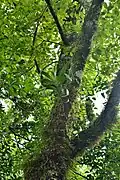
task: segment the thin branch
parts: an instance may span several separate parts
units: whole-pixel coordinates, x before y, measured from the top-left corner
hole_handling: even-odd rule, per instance
[[[36,69],[39,75],[41,74],[41,70],[40,69],[36,59],[34,59],[34,64],[35,62]]]
[[[36,23],[35,31],[33,35],[33,39],[32,44],[31,54],[30,58],[33,56],[34,48],[36,40],[38,29],[39,28],[40,20],[43,16],[46,9],[46,7],[45,7],[41,15],[37,20],[37,25]],[[34,61],[36,68],[36,69],[39,75],[40,73],[41,75],[41,71],[39,67],[36,59],[34,57]],[[43,42],[42,41],[42,43],[43,43]]]
[[[78,152],[80,152],[82,153],[85,149],[94,145],[100,138],[106,130],[112,126],[112,124],[116,122],[117,118],[117,114],[119,109],[120,97],[120,70],[117,74],[117,76],[113,83],[113,87],[107,103],[104,110],[103,110],[101,114],[93,124],[87,129],[79,133],[79,136],[71,141],[71,145],[72,144],[74,148],[72,156],[75,157]]]
[[[31,53],[31,58],[33,54],[33,53],[36,40],[38,30],[41,18],[42,18],[46,9],[46,7],[45,7],[42,13],[38,19],[37,18],[37,22],[33,36],[32,46]]]
[[[39,20],[36,25],[36,26],[33,38],[32,47],[34,47],[36,38],[39,25]]]
[[[36,68],[37,71],[39,75],[42,75],[42,72],[48,67],[53,64],[58,63],[58,61],[54,61],[46,65],[42,70],[40,69],[36,59],[34,59],[35,64]]]
[[[76,174],[80,176],[85,179],[89,179],[85,176],[84,176],[81,174],[73,170],[72,170],[74,174]]]
[[[50,63],[45,66],[42,70],[43,71],[48,67],[53,64],[58,63],[58,61],[54,61]]]
[[[31,71],[34,67],[33,65],[32,67],[31,67],[25,71],[21,73],[20,71],[20,73],[16,72],[14,73],[16,74],[20,75],[18,76],[24,75]]]
[[[45,0],[46,4],[47,4],[51,14],[53,17],[57,27],[62,40],[65,45],[68,45],[68,43],[64,33],[63,34],[63,30],[60,24],[57,16],[50,2],[50,0]]]
[[[29,140],[29,139],[22,136],[23,135],[18,134],[10,127],[9,126],[9,130],[13,133],[15,137],[18,137],[23,139],[29,142],[32,140]]]
[[[49,41],[51,40],[46,40],[46,42],[49,42],[57,45],[61,45],[63,44],[59,42]]]

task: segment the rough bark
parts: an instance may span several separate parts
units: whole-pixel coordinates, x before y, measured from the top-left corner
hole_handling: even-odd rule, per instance
[[[100,139],[101,135],[103,135],[103,133],[115,123],[117,119],[117,114],[119,110],[119,108],[118,106],[120,102],[120,70],[117,74],[117,76],[113,83],[113,87],[109,96],[109,98],[104,109],[99,116],[89,128],[81,132],[80,133],[77,138],[73,139],[71,142],[71,143],[74,148],[72,156],[73,155],[74,158],[77,154],[77,153],[81,153],[85,151],[86,148],[94,146]]]
[[[90,51],[90,48],[93,36],[95,33],[97,28],[97,24],[101,9],[103,1],[101,0],[93,0],[92,4],[85,18],[84,23],[82,28],[82,32],[74,42],[67,46],[71,47],[75,47],[73,55],[71,58],[71,67],[68,68],[72,71],[72,81],[67,80],[63,83],[63,87],[67,87],[68,93],[65,97],[61,93],[56,99],[53,107],[51,111],[50,120],[46,132],[46,139],[47,143],[46,147],[34,160],[30,160],[24,171],[25,176],[25,180],[44,180],[51,179],[62,180],[66,179],[65,175],[71,162],[71,159],[75,157],[79,152],[83,153],[87,147],[89,147],[96,142],[97,139],[105,132],[109,125],[115,122],[115,118],[116,116],[117,110],[116,106],[119,104],[120,96],[119,92],[120,88],[120,72],[119,72],[116,80],[113,85],[113,89],[111,93],[107,104],[105,109],[97,120],[87,129],[79,134],[79,136],[71,141],[68,139],[66,131],[66,124],[68,120],[68,116],[71,109],[73,103],[76,97],[79,86],[80,88],[81,79],[81,75],[84,69],[85,64]],[[59,23],[57,20],[57,25],[63,41],[64,41],[63,33],[61,33],[62,29],[59,29]],[[50,5],[50,1],[45,0],[50,7],[50,12],[51,10],[54,15],[54,11],[52,11],[52,6]],[[65,46],[66,48],[66,42]]]

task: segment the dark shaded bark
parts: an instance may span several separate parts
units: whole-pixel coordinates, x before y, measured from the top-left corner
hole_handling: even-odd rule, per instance
[[[37,159],[27,162],[29,163],[27,169],[26,167],[24,172],[25,176],[25,179],[33,180],[41,180],[54,179],[63,180],[65,179],[65,175],[68,168],[69,162],[70,164],[70,158],[69,160],[70,155],[69,152],[63,143],[62,144],[58,142],[51,143],[44,151],[40,154],[41,155],[35,158]]]
[[[110,94],[109,98],[106,105],[104,109],[100,115],[89,128],[81,132],[80,132],[79,136],[71,141],[71,143],[74,148],[73,153],[73,157],[74,157],[78,154],[76,153],[81,153],[85,151],[86,148],[91,147],[97,143],[100,139],[101,135],[103,135],[104,131],[105,133],[107,129],[112,127],[112,125],[116,122],[117,118],[117,114],[119,109],[118,106],[120,102],[120,70],[117,74],[117,76],[113,83],[113,87]]]
[[[120,98],[119,90],[120,86],[120,73],[118,73],[117,79],[113,85],[113,89],[111,93],[107,104],[104,110],[100,116],[94,123],[94,124],[84,131],[81,132],[78,137],[70,141],[67,136],[66,129],[66,125],[68,120],[68,116],[71,109],[73,103],[76,97],[78,89],[80,86],[82,76],[81,75],[84,69],[85,64],[90,51],[90,48],[93,36],[96,32],[98,20],[103,1],[97,0],[93,0],[92,4],[85,18],[81,33],[76,40],[71,43],[70,48],[73,47],[74,51],[73,55],[71,58],[71,67],[68,68],[68,73],[70,69],[72,72],[72,81],[67,80],[63,84],[63,86],[68,92],[67,96],[63,96],[62,93],[56,98],[54,105],[51,111],[50,120],[48,125],[45,131],[46,140],[47,144],[45,149],[36,157],[32,160],[29,161],[24,171],[25,176],[25,180],[44,180],[51,179],[62,180],[66,179],[65,175],[72,160],[79,152],[82,154],[86,148],[92,146],[105,131],[106,131],[110,124],[114,123],[117,111],[116,105],[118,105]],[[58,19],[56,15],[52,17],[57,20],[56,24],[58,28],[61,34],[62,29],[58,25]],[[51,14],[54,15],[54,13],[49,1],[46,1],[51,9]],[[64,38],[62,37],[63,33],[62,32],[61,37],[64,42]],[[114,97],[116,93],[116,98]]]

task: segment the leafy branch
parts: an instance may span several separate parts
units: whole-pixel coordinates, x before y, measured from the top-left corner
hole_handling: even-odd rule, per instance
[[[46,7],[45,7],[41,15],[37,20],[36,26],[35,29],[33,36],[32,45],[31,54],[30,59],[33,55],[34,49],[37,36],[39,26],[41,18],[42,18],[46,9]],[[41,71],[39,67],[36,59],[34,57],[34,64],[35,62],[36,69],[38,73],[39,75]],[[43,42],[42,41],[42,43],[43,43]]]
[[[45,7],[42,13],[38,19],[37,20],[35,30],[33,36],[32,44],[31,57],[33,54],[34,48],[36,40],[38,30],[40,23],[40,21],[44,14],[46,9],[46,7]]]

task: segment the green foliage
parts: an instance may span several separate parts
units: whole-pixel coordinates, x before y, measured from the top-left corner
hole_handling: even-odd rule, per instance
[[[22,170],[23,164],[29,155],[33,155],[38,149],[42,149],[46,144],[43,134],[49,119],[50,111],[54,102],[55,96],[59,96],[59,92],[63,92],[63,96],[67,88],[61,85],[67,80],[72,81],[71,77],[66,72],[69,63],[62,67],[59,77],[56,74],[56,63],[52,62],[58,61],[62,43],[55,24],[48,10],[44,1],[36,0],[13,0],[1,0],[0,3],[0,84],[0,167],[0,176],[1,180],[23,180],[23,174]],[[86,128],[91,123],[92,123],[97,115],[94,113],[95,107],[94,100],[96,93],[104,90],[109,92],[111,83],[115,72],[119,69],[120,63],[119,33],[120,25],[120,17],[119,12],[120,6],[120,2],[112,0],[108,7],[105,3],[104,6],[99,23],[99,27],[92,45],[92,49],[87,62],[84,73],[81,87],[79,90],[79,94],[71,112],[71,116],[73,117],[68,125],[68,135],[71,137],[76,136],[81,130]],[[68,179],[84,179],[79,174],[81,174],[89,179],[120,179],[119,167],[120,165],[119,144],[119,138],[120,134],[118,124],[112,133],[111,131],[105,135],[105,140],[102,141],[100,145],[92,150],[88,150],[85,156],[79,161],[77,159],[73,168],[78,174],[71,172],[70,171]],[[64,28],[65,32],[79,32],[86,12],[85,8],[76,1],[61,0],[63,1],[53,1],[53,5]],[[40,68],[40,69],[44,69],[48,64],[52,64],[42,72],[43,78],[36,72],[36,68],[34,64],[34,58],[36,58]],[[36,25],[39,20],[39,26],[34,48],[33,47],[33,38],[36,26]],[[88,106],[86,107],[86,100]]]
[[[76,179],[76,178],[80,180],[82,179],[95,180],[106,180],[106,179],[110,180],[112,179],[119,180],[120,175],[119,171],[120,163],[120,157],[119,153],[120,141],[120,137],[118,136],[119,132],[119,124],[116,128],[115,126],[113,132],[110,132],[106,134],[104,138],[99,145],[95,147],[91,150],[87,150],[85,155],[81,158],[77,157],[76,160],[76,162],[74,162],[72,167],[70,169],[68,175],[68,179]]]

